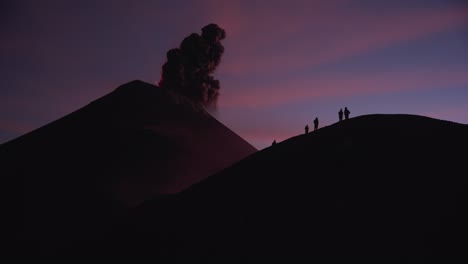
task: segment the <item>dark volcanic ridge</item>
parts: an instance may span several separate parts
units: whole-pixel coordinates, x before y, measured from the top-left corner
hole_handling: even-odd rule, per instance
[[[63,254],[68,255],[87,254],[120,257],[124,255],[161,257],[166,255],[205,256],[291,255],[330,256],[334,259],[385,260],[390,262],[429,261],[436,256],[465,257],[468,233],[468,200],[465,153],[468,148],[468,125],[412,115],[371,115],[356,117],[286,140],[259,152],[209,115],[202,107],[166,90],[138,81],[124,85],[112,93],[59,120],[1,146],[0,158],[7,202],[5,213],[8,222],[4,238],[15,253]],[[164,190],[183,191],[170,195],[160,195]]]
[[[116,227],[105,241],[112,241],[107,252],[118,252],[125,249],[127,254],[158,256],[168,254],[200,256],[217,255],[290,255],[329,256],[367,260],[373,258],[398,262],[414,259],[425,261],[435,256],[464,256],[467,243],[468,200],[465,153],[468,148],[468,126],[451,122],[413,115],[370,115],[353,118],[321,129],[312,133],[295,137],[258,152],[230,167],[174,196],[162,197],[146,202],[131,212],[126,222]],[[106,254],[102,247],[98,251]]]
[[[86,237],[94,237],[95,233],[105,229],[126,210],[156,195],[177,192],[257,151],[252,146],[206,112],[202,106],[174,92],[140,81],[134,81],[121,86],[111,93],[60,119],[0,146],[0,165],[5,195],[9,198],[5,215],[13,228],[8,229],[15,237],[51,248],[66,241]]]

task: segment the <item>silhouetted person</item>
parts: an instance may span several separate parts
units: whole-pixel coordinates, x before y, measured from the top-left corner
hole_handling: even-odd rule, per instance
[[[346,108],[348,107],[345,107],[344,116],[345,114],[345,119],[349,119],[350,111]]]
[[[276,145],[276,140],[274,140],[272,144],[272,146]]]
[[[313,122],[314,122],[314,130],[317,130],[318,129],[319,121],[317,117],[316,117]]]
[[[343,119],[343,111],[341,108],[340,111],[338,113],[339,117],[339,121],[342,121]]]
[[[305,127],[305,134],[308,134],[309,130],[309,128],[307,124]]]

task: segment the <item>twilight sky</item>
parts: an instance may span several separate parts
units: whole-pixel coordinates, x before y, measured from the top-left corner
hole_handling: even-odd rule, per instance
[[[55,120],[114,90],[119,85],[137,79],[153,83],[158,82],[167,51],[178,46],[184,37],[213,22],[226,30],[225,53],[215,76],[221,81],[221,93],[216,118],[259,149],[269,146],[274,139],[278,142],[303,132],[306,124],[312,127],[313,118],[318,117],[322,127],[336,122],[338,109],[347,106],[351,111],[351,116],[378,113],[406,113],[423,115],[468,124],[468,0],[334,0],[312,1],[247,0],[235,1],[205,0],[136,1],[128,0],[98,1],[2,0],[0,7],[0,144]]]

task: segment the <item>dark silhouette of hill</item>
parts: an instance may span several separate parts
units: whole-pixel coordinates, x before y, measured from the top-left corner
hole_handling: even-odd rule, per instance
[[[173,92],[139,81],[134,81],[121,86],[111,93],[60,119],[0,146],[0,174],[7,203],[3,216],[10,224],[5,228],[22,243],[29,243],[32,248],[42,248],[46,251],[67,240],[93,236],[126,210],[158,194],[177,192],[255,152],[257,150],[214,118],[199,105]]]
[[[415,115],[368,115],[349,119],[304,135],[300,135],[265,149],[175,195],[156,198],[133,210],[125,222],[115,227],[104,242],[98,240],[98,246],[87,241],[71,250],[113,255],[127,254],[160,256],[173,255],[205,256],[222,255],[232,256],[253,255],[294,255],[323,256],[324,260],[353,259],[390,263],[432,261],[436,256],[447,255],[446,260],[466,255],[468,232],[466,158],[468,146],[468,126]]]

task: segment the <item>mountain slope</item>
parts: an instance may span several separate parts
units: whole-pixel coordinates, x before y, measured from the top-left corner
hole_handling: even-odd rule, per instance
[[[125,208],[132,207],[157,194],[176,192],[232,164],[257,150],[210,115],[200,106],[177,94],[140,81],[133,81],[118,88],[113,92],[58,120],[0,146],[0,173],[7,196],[13,224],[17,228],[16,235],[22,239],[59,241],[70,238],[91,235],[97,228],[108,224],[112,217],[122,214]]]
[[[108,244],[111,252],[124,248],[127,253],[155,255],[174,253],[206,256],[215,254],[238,255],[262,254],[267,255],[294,255],[301,254],[340,257],[358,256],[359,261],[376,256],[376,260],[402,261],[413,258],[424,261],[435,255],[464,255],[467,244],[468,200],[466,169],[466,152],[468,148],[468,126],[419,116],[405,115],[369,115],[350,119],[305,135],[298,136],[261,151],[172,197],[148,201],[134,211],[126,223],[115,228],[109,236],[114,243]],[[105,252],[101,246],[98,252]],[[132,241],[131,245],[123,241]]]

